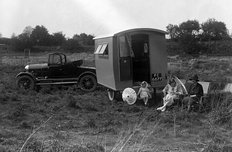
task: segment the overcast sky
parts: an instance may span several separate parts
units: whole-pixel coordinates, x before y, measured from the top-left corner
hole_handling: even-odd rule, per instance
[[[218,21],[224,22],[231,33],[232,31],[232,0],[0,0],[0,33],[5,37],[10,37],[14,33],[17,35],[22,33],[23,29],[27,26],[32,26],[33,28],[37,25],[42,25],[46,27],[50,34],[62,31],[67,37],[71,37],[75,34],[85,33],[95,35],[95,36],[107,34],[124,29],[139,27],[146,27],[166,30],[166,26],[169,24],[179,24],[185,21],[196,19],[201,23],[210,18],[214,18]]]

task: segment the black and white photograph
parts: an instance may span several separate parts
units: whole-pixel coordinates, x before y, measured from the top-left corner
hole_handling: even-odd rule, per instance
[[[232,0],[107,0],[0,0],[0,152],[232,152]]]

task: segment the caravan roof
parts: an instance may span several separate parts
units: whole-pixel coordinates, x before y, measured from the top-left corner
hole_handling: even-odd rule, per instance
[[[148,32],[153,31],[159,33],[166,34],[168,33],[162,30],[150,28],[132,28],[134,29],[129,29],[121,31],[116,32],[109,34],[95,37],[94,39],[98,39],[110,37],[114,37],[113,36],[121,34],[126,33],[137,31],[150,31]]]

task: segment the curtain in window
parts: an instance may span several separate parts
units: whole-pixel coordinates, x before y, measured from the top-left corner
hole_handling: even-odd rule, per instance
[[[135,57],[132,47],[131,42],[131,36],[130,38],[129,34],[126,34],[125,36],[126,42],[130,52],[130,56],[133,57]]]

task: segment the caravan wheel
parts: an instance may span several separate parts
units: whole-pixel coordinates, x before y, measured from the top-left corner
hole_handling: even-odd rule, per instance
[[[107,91],[108,97],[110,101],[116,100],[117,101],[122,101],[122,95],[120,91],[116,91],[109,89]]]
[[[115,91],[110,89],[108,89],[107,92],[109,100],[112,101],[115,99]]]

